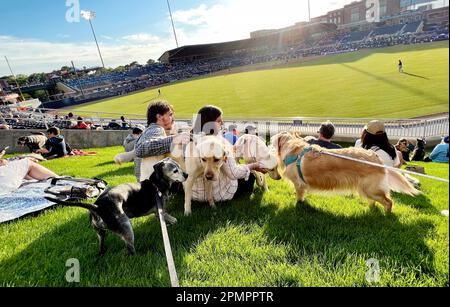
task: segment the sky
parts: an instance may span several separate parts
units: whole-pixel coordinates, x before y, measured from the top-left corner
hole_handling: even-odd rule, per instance
[[[7,57],[15,74],[29,74],[35,72],[50,72],[74,61],[76,67],[93,67],[101,64],[89,22],[78,15],[81,10],[96,12],[96,17],[92,22],[106,66],[115,67],[137,61],[144,65],[148,59],[156,60],[166,51],[176,47],[166,0],[0,0],[0,76],[11,75],[5,59]],[[251,31],[285,27],[308,19],[308,0],[170,0],[179,46],[187,45],[220,42],[248,38]],[[354,0],[311,0],[311,17],[318,16],[352,2]]]

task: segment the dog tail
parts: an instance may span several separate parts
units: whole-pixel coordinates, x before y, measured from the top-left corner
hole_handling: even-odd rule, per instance
[[[98,209],[98,206],[94,204],[90,204],[78,202],[73,202],[75,203],[59,200],[55,198],[49,197],[45,197],[45,199],[46,199],[57,204],[58,204],[70,207],[77,207],[86,209],[90,211],[94,211]]]
[[[412,196],[416,196],[422,194],[419,190],[418,190],[402,175],[399,172],[391,170],[388,170],[388,181],[390,189],[395,192],[406,194]]]

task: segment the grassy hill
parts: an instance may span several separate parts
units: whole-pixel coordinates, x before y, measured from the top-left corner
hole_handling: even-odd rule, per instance
[[[440,211],[448,208],[448,184],[421,178],[423,195],[415,198],[395,194],[393,214],[386,217],[381,206],[371,211],[364,200],[355,196],[309,194],[305,204],[296,204],[294,188],[286,181],[269,181],[270,192],[262,193],[258,188],[249,199],[241,199],[218,205],[216,212],[204,204],[193,203],[193,216],[183,217],[183,196],[174,196],[167,210],[178,219],[179,223],[168,228],[181,286],[218,287],[241,286],[265,287],[290,286],[294,287],[327,286],[390,286],[395,287],[416,286],[449,286],[449,238],[448,217],[441,216]],[[137,256],[127,257],[123,242],[114,235],[109,234],[106,241],[108,252],[103,258],[97,256],[98,244],[96,233],[89,226],[87,210],[60,207],[35,217],[0,225],[0,286],[56,286],[61,287],[84,286],[125,286],[134,287],[149,286],[170,287],[160,226],[154,216],[133,220],[136,242]],[[121,147],[96,149],[98,155],[94,157],[77,157],[44,162],[46,166],[60,174],[91,178],[97,177],[107,180],[111,186],[134,181],[132,164],[117,166],[112,161],[113,156],[121,151]],[[80,263],[80,284],[66,283],[66,260],[77,258]],[[448,179],[449,172],[448,164],[422,163],[428,174]],[[369,283],[365,276],[370,271],[366,263],[371,258],[379,260],[381,272],[379,283]]]
[[[247,72],[199,79],[162,87],[162,98],[169,100],[176,108],[178,118],[190,118],[205,104],[212,104],[222,107],[226,116],[265,117],[337,117],[408,118],[449,111],[449,45],[448,41],[435,43],[409,46],[398,46],[380,49],[363,50],[348,54],[329,56],[313,61],[282,68]],[[157,96],[157,90],[153,89],[139,93],[81,106],[75,110],[81,112],[101,111],[128,114],[145,114],[148,103]],[[397,68],[398,58],[404,62],[404,74],[399,74]]]

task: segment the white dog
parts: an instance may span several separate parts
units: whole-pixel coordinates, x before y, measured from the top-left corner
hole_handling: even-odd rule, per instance
[[[236,142],[235,147],[235,154],[237,159],[243,159],[247,164],[259,162],[261,167],[269,170],[269,174],[272,179],[276,180],[280,180],[281,176],[278,172],[278,160],[275,154],[276,153],[272,153],[263,140],[257,136],[253,135],[244,135]],[[268,191],[268,187],[266,179],[264,174],[254,171],[252,172],[256,178],[257,185],[261,187],[266,191]]]

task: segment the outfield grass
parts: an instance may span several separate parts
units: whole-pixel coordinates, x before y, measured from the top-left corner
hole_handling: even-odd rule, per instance
[[[423,196],[415,198],[398,195],[393,196],[396,203],[392,216],[385,216],[380,205],[376,210],[369,210],[367,204],[357,197],[309,195],[305,204],[296,204],[293,187],[285,181],[269,182],[270,192],[264,194],[257,189],[250,198],[219,205],[216,211],[203,204],[193,204],[193,217],[184,218],[182,197],[174,197],[167,210],[179,219],[179,223],[168,228],[181,286],[422,286],[449,286],[449,237],[448,218],[440,215],[440,211],[448,208],[448,184],[422,179]],[[137,255],[133,257],[126,256],[124,245],[116,236],[109,235],[107,241],[108,252],[104,258],[97,257],[98,244],[96,234],[89,226],[87,213],[84,209],[60,207],[33,218],[28,218],[17,222],[0,225],[0,286],[74,286],[65,282],[66,259],[75,258],[80,260],[81,282],[75,286],[170,286],[159,223],[154,216],[133,220],[136,238]],[[121,151],[120,147],[93,150],[99,153],[97,157],[77,157],[43,163],[48,167],[62,175],[104,178],[111,186],[134,181],[132,164],[117,166],[111,162],[114,155]],[[381,281],[372,285],[365,278],[368,268],[364,263],[371,258],[379,259],[381,269]],[[450,177],[448,164],[423,164],[428,174],[446,178]]]
[[[213,104],[222,107],[226,116],[265,117],[315,117],[366,118],[408,118],[449,111],[449,45],[448,41],[412,46],[401,46],[379,49],[362,50],[354,53],[331,56],[290,67],[241,73],[201,79],[162,87],[162,98],[169,100],[176,108],[177,118],[189,118],[203,106],[207,104]],[[148,103],[157,96],[157,89],[78,107],[75,112],[87,112],[98,111],[128,114],[145,114]],[[403,59],[405,74],[398,73],[397,67],[398,59]]]

